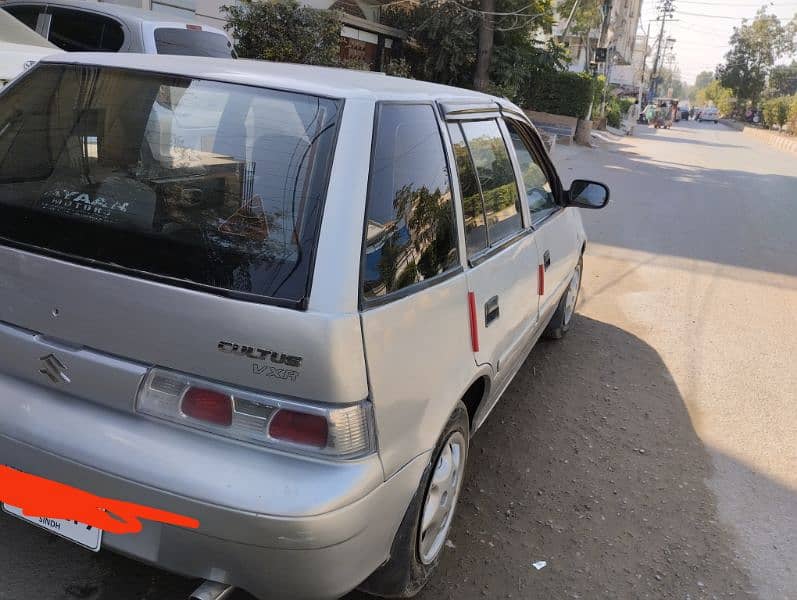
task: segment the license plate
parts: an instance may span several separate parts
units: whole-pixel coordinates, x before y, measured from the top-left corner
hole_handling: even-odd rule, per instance
[[[2,506],[3,510],[23,520],[89,549],[95,552],[99,551],[101,544],[102,530],[75,521],[59,519],[52,519],[44,517],[30,517],[23,514],[22,509],[10,505],[4,504]]]

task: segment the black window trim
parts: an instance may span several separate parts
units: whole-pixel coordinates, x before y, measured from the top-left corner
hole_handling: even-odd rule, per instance
[[[460,254],[459,225],[459,217],[454,196],[454,188],[452,178],[452,166],[447,150],[446,140],[443,136],[438,108],[435,102],[423,100],[381,100],[375,102],[371,141],[369,152],[369,166],[363,222],[358,283],[358,307],[361,312],[396,301],[434,286],[458,275],[464,271]],[[365,269],[366,247],[368,220],[368,208],[373,172],[373,161],[378,127],[382,108],[388,106],[428,106],[432,109],[440,140],[440,148],[443,155],[448,173],[449,186],[452,200],[451,207],[454,226],[454,246],[457,252],[458,260],[452,267],[434,276],[409,285],[376,298],[366,298],[364,294],[363,277]]]
[[[186,289],[190,289],[214,295],[253,303],[304,311],[308,309],[314,280],[318,246],[325,213],[332,171],[336,160],[341,121],[345,110],[346,100],[342,97],[337,97],[285,88],[269,87],[203,76],[197,77],[164,71],[101,65],[92,63],[57,61],[52,62],[41,61],[8,84],[0,92],[0,96],[42,67],[47,66],[64,66],[93,67],[105,69],[170,77],[178,77],[257,89],[301,94],[338,102],[340,107],[338,120],[332,141],[332,155],[325,174],[325,184],[319,210],[321,215],[315,228],[313,249],[310,258],[304,296],[297,300],[273,297],[253,293],[232,290],[117,265],[10,240],[0,237],[2,245],[19,249],[41,256],[47,256],[78,265],[132,277],[146,281],[152,281]]]
[[[447,125],[459,127],[468,151],[468,156],[473,167],[482,201],[482,207],[485,220],[485,229],[487,241],[487,246],[467,258],[467,262],[470,267],[474,267],[484,262],[496,254],[507,248],[524,237],[533,230],[530,223],[526,222],[523,209],[519,212],[521,219],[521,228],[515,232],[510,234],[491,243],[487,223],[486,208],[484,204],[484,196],[479,178],[475,166],[468,141],[460,124],[466,122],[478,122],[495,121],[498,127],[507,152],[515,179],[515,187],[518,183],[511,152],[513,151],[508,143],[502,124],[500,114],[492,114],[481,110],[478,115],[470,115],[466,118],[448,120]],[[462,206],[461,189],[461,184],[456,191],[460,198],[458,203]],[[520,202],[524,202],[523,195],[518,187],[517,191]]]
[[[565,207],[562,201],[563,189],[559,176],[545,151],[539,136],[533,126],[514,111],[506,110],[502,108],[504,122],[511,121],[519,131],[521,137],[526,143],[527,148],[542,169],[546,177],[553,188],[554,200],[557,205],[556,209],[546,213],[543,217],[538,219],[534,218],[534,211],[529,208],[532,229],[538,229],[549,220],[563,211]],[[514,146],[511,151],[515,153]]]

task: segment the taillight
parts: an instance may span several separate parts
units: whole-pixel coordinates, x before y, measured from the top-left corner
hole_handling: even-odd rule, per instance
[[[183,395],[181,403],[181,410],[186,416],[209,423],[226,427],[232,425],[233,407],[233,400],[230,395],[207,389],[195,387],[189,387]]]
[[[254,444],[273,447],[295,452],[342,459],[358,458],[374,451],[374,427],[370,402],[365,401],[349,405],[328,405],[277,398],[221,385],[162,369],[150,369],[135,400],[137,412],[185,426]]]
[[[282,409],[277,411],[270,421],[268,433],[272,438],[288,442],[313,446],[321,448],[326,446],[328,438],[328,427],[327,420],[322,416]]]

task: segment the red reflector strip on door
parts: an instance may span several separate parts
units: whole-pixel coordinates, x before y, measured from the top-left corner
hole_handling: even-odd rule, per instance
[[[545,287],[544,282],[545,272],[544,265],[540,264],[538,267],[538,295],[543,296]]]
[[[469,314],[472,349],[475,353],[479,351],[478,324],[477,317],[475,295],[474,291],[468,293]]]

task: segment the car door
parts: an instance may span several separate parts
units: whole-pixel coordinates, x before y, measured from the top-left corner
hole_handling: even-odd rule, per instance
[[[561,185],[553,167],[544,151],[542,143],[534,129],[520,119],[505,118],[506,124],[523,181],[532,224],[535,230],[538,250],[537,264],[541,279],[539,312],[542,323],[546,321],[553,312],[572,275],[584,240],[580,238],[580,230],[574,222],[572,212],[557,201],[561,193]]]
[[[457,172],[459,202],[463,219],[468,268],[467,275],[473,349],[478,364],[490,363],[494,373],[493,386],[500,390],[509,380],[525,355],[523,351],[537,324],[538,312],[537,250],[534,233],[529,224],[528,212],[518,189],[517,180],[506,143],[506,136],[497,111],[477,116],[469,111],[463,119],[447,114],[447,126]]]

